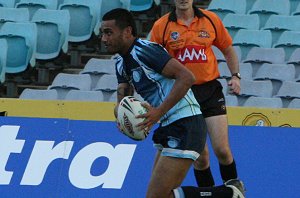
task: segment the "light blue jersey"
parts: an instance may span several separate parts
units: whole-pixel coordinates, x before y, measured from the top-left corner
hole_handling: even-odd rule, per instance
[[[154,107],[158,107],[166,98],[169,94],[176,80],[167,78],[161,74],[164,67],[171,57],[163,47],[155,43],[146,40],[136,39],[126,55],[116,57],[116,72],[118,80],[118,83],[130,83],[135,89],[137,93],[141,95],[144,99],[146,101]],[[160,119],[162,126],[166,126],[179,119],[199,114],[201,114],[200,107],[195,98],[190,88],[186,95]]]

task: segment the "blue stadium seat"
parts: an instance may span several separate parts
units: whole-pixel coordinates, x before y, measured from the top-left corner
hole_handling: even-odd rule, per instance
[[[290,13],[290,4],[289,0],[257,0],[253,5],[251,9],[249,10],[248,14],[258,14],[260,18],[260,28],[263,27],[270,16],[275,14],[276,15],[289,15]]]
[[[92,80],[92,84],[91,89],[93,89],[96,87],[97,83],[101,77],[105,74],[115,74],[115,60],[113,59],[105,59],[91,58],[86,64],[80,74],[88,74],[90,75]]]
[[[37,43],[36,58],[45,60],[54,58],[58,56],[61,50],[66,54],[68,50],[68,37],[70,20],[70,16],[68,11],[64,10],[60,10],[38,9],[34,15],[31,21],[37,24]]]
[[[242,29],[238,31],[233,40],[233,45],[236,46],[240,46],[242,53],[242,59],[243,61],[246,57],[251,48],[255,47],[270,48],[271,48],[272,44],[272,36],[270,31],[268,30],[248,30]]]
[[[297,5],[297,6],[293,8],[295,10],[291,12],[291,15],[300,15],[300,5],[299,1],[295,0],[293,1],[296,2],[296,1],[298,2],[294,4]]]
[[[272,34],[272,44],[276,43],[278,40],[281,34],[285,31],[300,31],[300,25],[299,20],[300,22],[300,16],[293,16],[275,15],[271,15],[269,19],[267,21],[264,27],[261,28],[265,30],[270,30]]]
[[[30,20],[29,16],[29,12],[28,9],[22,8],[8,8],[0,7],[0,29],[4,23],[7,22],[25,22]]]
[[[241,85],[241,90],[240,95],[237,96],[239,101],[239,105],[242,106],[243,106],[245,102],[250,96],[263,97],[272,97],[273,90],[272,83],[270,80],[256,81],[255,81],[243,79],[240,81]]]
[[[0,7],[14,8],[15,4],[15,0],[0,0]]]
[[[280,87],[284,81],[293,81],[295,78],[295,69],[294,65],[290,64],[274,64],[264,63],[258,70],[254,77],[252,78],[255,80],[271,80],[273,87],[273,91],[272,95],[278,94],[277,93]]]
[[[250,80],[252,80],[253,76],[253,69],[251,64],[249,63],[241,63],[239,64],[240,68],[240,73],[243,79]]]
[[[54,79],[52,83],[48,88],[49,90],[54,89],[57,91],[58,95],[58,99],[65,99],[65,98],[67,94],[70,90],[75,90],[90,91],[91,89],[91,79],[89,75],[85,74],[75,74],[59,73]]]
[[[152,1],[154,0],[130,0],[130,11],[145,11],[151,8],[154,2]]]
[[[209,5],[207,9],[214,12],[222,19],[229,13],[241,14],[245,14],[246,12],[246,0],[225,0],[227,1],[221,0],[212,0]]]
[[[282,33],[278,40],[273,46],[273,47],[278,48],[284,48],[286,56],[286,60],[290,60],[289,59],[294,50],[300,47],[300,31],[286,31]]]
[[[286,81],[284,81],[278,92],[275,96],[275,97],[279,97],[281,98],[283,102],[283,106],[286,107],[287,107],[289,103],[290,103],[292,99],[296,98],[300,98],[300,82]]]
[[[300,1],[298,0],[289,0],[290,2],[290,15],[293,15],[294,11],[295,12],[299,5]],[[299,8],[300,10],[300,7]]]
[[[220,74],[220,78],[229,79],[231,79],[231,73],[228,67],[226,62],[220,62],[218,65],[218,69]]]
[[[225,26],[232,37],[233,39],[238,30],[242,29],[257,30],[259,29],[259,19],[258,15],[254,14],[253,15],[243,14],[235,14],[229,13],[224,17],[223,22],[224,26]]]
[[[291,99],[290,103],[289,103],[287,108],[298,109],[300,109],[300,99],[296,98],[292,100]]]
[[[246,14],[248,14],[249,10],[251,10],[253,6],[253,4],[258,0],[246,0]]]
[[[217,47],[213,46],[212,45],[212,49],[216,58],[218,63],[222,62],[226,62],[226,60],[223,54]],[[239,63],[240,61],[241,63],[241,56],[242,56],[240,47],[238,46],[233,46],[234,49],[237,55]]]
[[[18,73],[26,70],[29,63],[33,68],[35,65],[35,59],[37,36],[37,29],[36,24],[32,23],[10,22],[6,22],[2,27],[0,31],[0,38],[4,38],[7,40],[8,46],[7,60],[6,71],[8,73]]]
[[[6,65],[7,53],[7,49],[8,49],[7,45],[7,41],[4,39],[0,39],[0,83],[3,83],[5,80]]]
[[[91,36],[97,23],[100,19],[100,12],[99,8],[101,7],[101,1],[95,0],[84,1],[80,0],[64,0],[64,2],[63,3],[59,5],[59,10],[68,10],[70,14],[70,19],[69,40],[72,42],[80,42],[88,40]]]
[[[293,64],[295,66],[296,72],[296,76],[299,76],[300,74],[300,48],[298,48],[295,50],[294,51],[287,62],[289,64]]]
[[[104,74],[99,80],[95,88],[93,89],[96,91],[100,91],[102,92],[104,97],[104,101],[116,101],[116,96],[117,84],[118,86],[116,75]]]
[[[227,95],[226,94],[225,99],[226,106],[239,106],[238,101],[238,100],[237,96],[233,95]]]
[[[64,0],[57,0],[57,9],[59,9],[59,6],[64,3]]]
[[[240,63],[240,73],[243,79],[253,80],[252,79],[252,68],[250,63]],[[226,62],[222,62],[218,63],[218,69],[220,74],[220,78],[230,80],[232,76],[230,71],[228,67]]]
[[[39,9],[57,9],[57,0],[20,0],[20,2],[16,3],[15,7],[18,8],[27,8],[29,11],[30,15],[30,19],[31,19],[35,12]]]
[[[102,92],[100,91],[88,91],[74,90],[70,90],[67,94],[65,98],[65,100],[78,101],[85,101],[98,102],[102,102],[104,101],[104,97]]]
[[[280,48],[267,48],[253,47],[248,53],[246,59],[242,62],[247,63],[251,63],[253,70],[253,74],[255,75],[259,67],[264,63],[282,64],[283,63],[285,62],[285,53],[284,49]]]
[[[281,99],[279,98],[274,98],[258,97],[250,96],[245,102],[243,106],[251,107],[266,108],[283,108],[283,104]]]
[[[104,74],[99,80],[95,88],[93,89],[96,91],[116,91],[117,89],[117,84],[118,86],[116,75],[108,74]]]
[[[56,90],[43,90],[27,88],[23,90],[19,97],[21,99],[41,100],[56,100],[58,99],[58,95]]]

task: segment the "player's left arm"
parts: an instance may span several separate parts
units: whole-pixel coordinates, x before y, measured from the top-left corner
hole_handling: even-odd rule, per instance
[[[237,55],[235,51],[235,50],[231,44],[230,46],[229,46],[223,50],[222,51],[223,54],[225,58],[229,69],[231,73],[232,74],[239,73],[239,63]],[[234,76],[233,75],[231,79],[228,83],[229,87],[230,85],[231,92],[236,93],[234,94],[239,94],[240,92],[240,80],[238,77]]]
[[[193,74],[174,58],[171,58],[166,64],[162,71],[162,75],[168,78],[175,79],[175,82],[172,89],[167,97],[160,106],[159,106],[155,108],[150,106],[151,105],[144,104],[144,105],[148,110],[148,112],[138,117],[145,118],[146,118],[143,122],[138,125],[142,128],[146,128],[150,129],[154,124],[158,122],[160,118],[164,115],[175,105],[183,98],[189,89],[193,84],[195,82],[195,78]]]

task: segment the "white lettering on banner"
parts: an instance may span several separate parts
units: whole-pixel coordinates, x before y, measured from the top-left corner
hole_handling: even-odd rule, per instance
[[[69,177],[72,184],[77,187],[83,189],[88,189],[97,187],[103,184],[103,188],[121,189],[132,158],[136,147],[136,145],[117,145],[115,148],[111,145],[107,143],[102,142],[98,142],[89,145],[80,150],[74,158],[70,166],[69,173]],[[106,171],[102,175],[96,176],[91,175],[90,171],[93,163],[98,157],[107,157],[109,160],[109,164]]]
[[[25,140],[16,140],[16,137],[18,133],[20,127],[18,126],[12,126],[4,125],[0,127],[0,184],[9,184],[11,180],[13,173],[12,171],[5,171],[8,160],[11,153],[21,153]]]
[[[40,185],[43,180],[45,174],[48,167],[51,163],[53,161],[60,158],[64,159],[68,159],[74,142],[72,141],[65,141],[60,143],[54,147],[55,141],[36,141],[29,160],[24,173],[23,177],[21,181],[21,185]]]
[[[69,169],[69,180],[75,187],[83,189],[91,189],[102,185],[102,188],[106,188],[121,189],[127,173],[137,145],[131,144],[119,144],[114,147],[110,144],[105,142],[94,142],[84,147],[76,154],[71,163]],[[49,165],[56,159],[61,159],[68,160],[75,141],[64,141],[55,145],[55,141],[37,140],[36,141],[27,164],[20,185],[40,185],[43,181]],[[0,185],[9,185],[13,175],[13,171],[6,171],[6,167],[11,153],[21,153],[26,140],[16,139],[20,126],[12,126],[4,125],[0,127]],[[97,176],[91,175],[91,168],[96,159],[101,157],[105,157],[109,159],[109,163],[107,168],[102,174]]]

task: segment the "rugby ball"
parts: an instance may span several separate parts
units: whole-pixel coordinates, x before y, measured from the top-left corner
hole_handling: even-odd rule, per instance
[[[131,96],[125,96],[121,101],[118,108],[118,113],[117,117],[120,127],[120,128],[124,134],[134,140],[143,140],[148,136],[149,132],[144,130],[139,130],[139,128],[135,126],[140,123],[145,119],[143,118],[136,118],[137,115],[139,115],[147,113],[147,109],[145,108],[141,105],[141,101],[137,100],[135,97]]]

